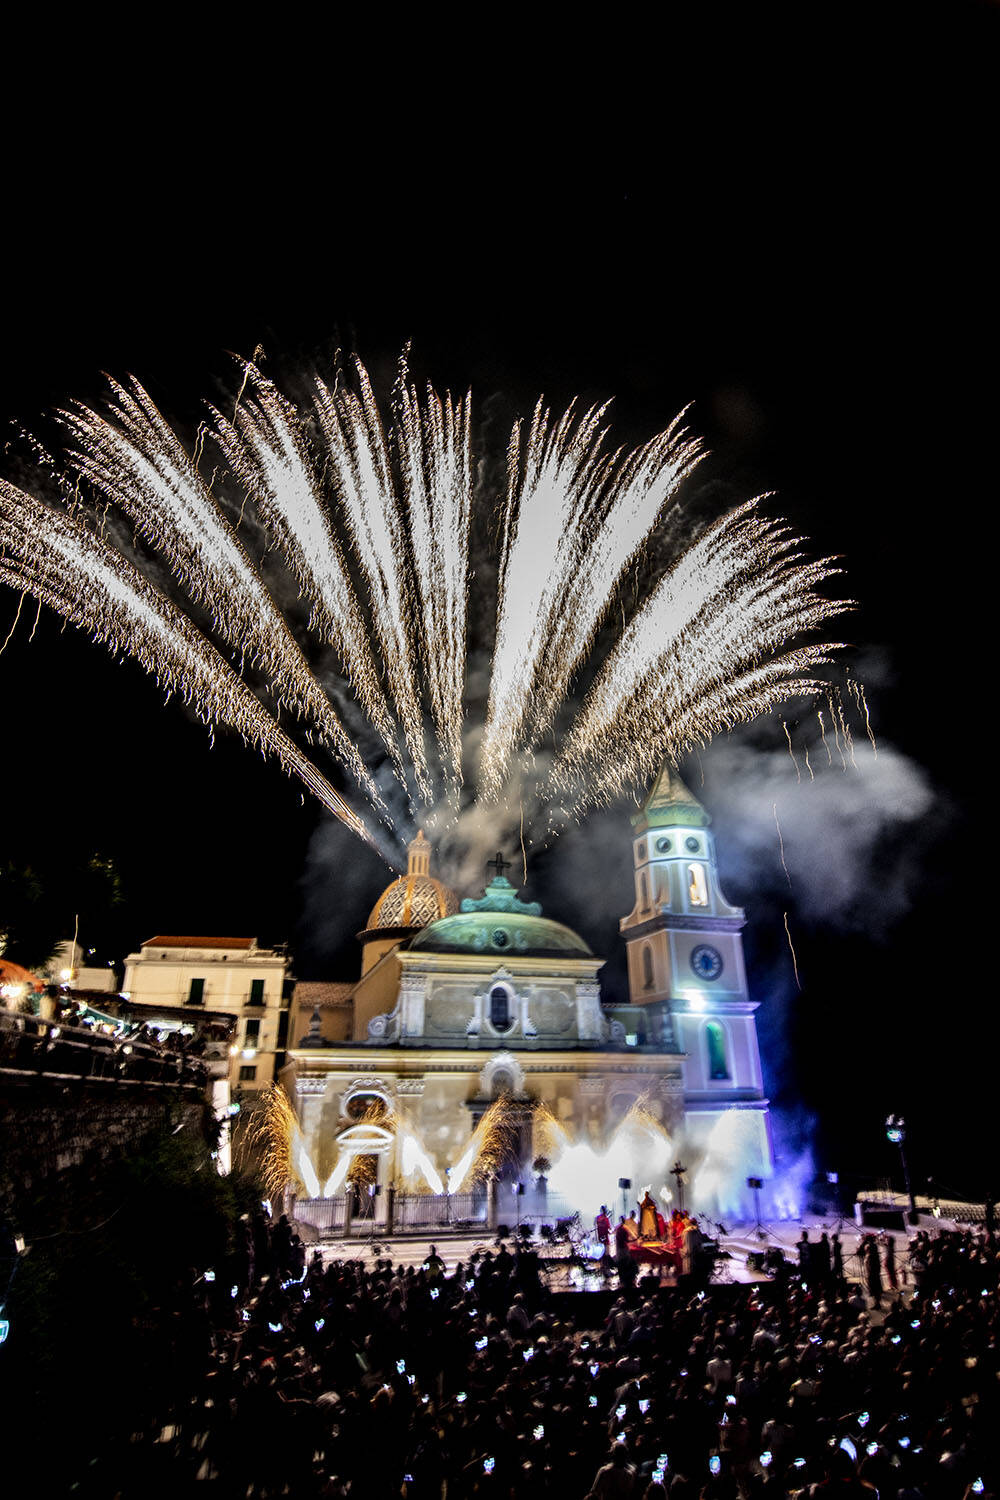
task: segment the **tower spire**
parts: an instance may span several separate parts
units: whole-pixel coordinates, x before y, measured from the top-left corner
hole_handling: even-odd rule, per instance
[[[710,815],[681,779],[675,768],[665,760],[639,812],[631,819],[637,832],[644,832],[651,828],[680,827],[708,827],[711,821]]]

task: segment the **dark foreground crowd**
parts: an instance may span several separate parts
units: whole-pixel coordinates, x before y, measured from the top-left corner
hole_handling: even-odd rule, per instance
[[[773,1284],[664,1287],[645,1277],[620,1297],[548,1293],[534,1251],[491,1250],[447,1273],[437,1254],[412,1271],[383,1260],[323,1262],[306,1251],[283,1218],[272,1226],[262,1214],[244,1224],[243,1244],[230,1264],[195,1272],[165,1316],[174,1328],[170,1376],[148,1411],[148,1421],[118,1455],[107,1494],[352,1497],[458,1500],[466,1496],[664,1497],[679,1500],[778,1500],[805,1494],[813,1500],[968,1500],[994,1491],[1000,1411],[996,1253],[982,1233],[946,1232],[914,1243],[920,1284],[874,1308],[864,1288],[833,1274],[807,1282],[795,1272]]]

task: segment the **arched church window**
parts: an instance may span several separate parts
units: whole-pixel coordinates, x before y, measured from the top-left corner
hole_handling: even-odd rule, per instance
[[[644,991],[652,991],[655,987],[655,981],[652,950],[647,943],[642,950],[642,974]]]
[[[512,1074],[508,1071],[501,1068],[494,1072],[491,1083],[491,1094],[494,1099],[513,1094],[514,1090],[514,1082]]]
[[[496,1031],[503,1032],[508,1031],[513,1023],[509,992],[505,987],[498,985],[493,987],[490,994],[490,1021],[492,1026]]]
[[[649,905],[649,895],[646,874],[642,873],[640,877],[639,895],[640,903],[640,910],[646,910]]]
[[[724,1080],[730,1077],[727,1063],[725,1034],[722,1027],[717,1022],[707,1022],[705,1029],[708,1057],[708,1072],[710,1080]]]
[[[691,906],[703,907],[708,905],[708,895],[704,869],[703,865],[691,863],[688,867],[688,876],[689,898]]]

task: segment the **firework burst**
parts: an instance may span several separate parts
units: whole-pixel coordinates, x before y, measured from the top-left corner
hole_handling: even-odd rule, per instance
[[[704,452],[679,419],[634,451],[609,451],[605,407],[553,417],[540,402],[525,434],[516,425],[508,448],[506,490],[493,515],[478,518],[496,539],[496,613],[490,639],[473,643],[492,652],[491,678],[478,706],[469,686],[469,585],[477,517],[471,400],[417,391],[402,364],[386,424],[363,366],[356,361],[352,379],[315,380],[311,408],[296,408],[253,364],[242,366],[239,398],[230,417],[213,407],[191,454],[137,381],[114,382],[102,411],[78,404],[58,415],[68,442],[57,504],[0,482],[0,580],[46,604],[117,652],[131,654],[210,725],[234,730],[302,781],[327,809],[396,864],[418,821],[461,843],[462,829],[487,828],[491,840],[507,816],[526,849],[594,802],[608,802],[718,732],[821,686],[816,674],[836,647],[809,638],[847,606],[818,592],[835,565],[804,560],[798,540],[752,501],[712,524],[669,566],[660,567],[645,599],[625,623],[624,583]],[[597,664],[589,657],[621,605],[622,630]],[[204,479],[205,449],[212,444],[225,473]],[[538,753],[558,724],[562,744]]]

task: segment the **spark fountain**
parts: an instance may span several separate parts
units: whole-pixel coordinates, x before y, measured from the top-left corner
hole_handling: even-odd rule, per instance
[[[297,1183],[308,1197],[315,1197],[320,1195],[320,1184],[300,1131],[299,1124],[287,1094],[279,1084],[272,1084],[261,1096],[260,1107],[248,1137],[248,1145],[261,1147],[263,1181],[271,1202],[281,1202],[287,1185]]]
[[[492,1174],[499,1171],[511,1153],[518,1127],[510,1099],[504,1094],[491,1103],[481,1118],[465,1151],[450,1171],[450,1193],[456,1194],[465,1186],[469,1187],[481,1184]]]
[[[557,835],[568,819],[631,790],[661,764],[792,696],[822,691],[816,674],[838,647],[809,638],[848,606],[817,591],[837,569],[831,559],[807,562],[785,525],[764,515],[761,496],[710,524],[670,563],[657,562],[646,597],[630,603],[629,578],[667,520],[677,520],[683,483],[705,454],[680,417],[636,450],[611,452],[605,406],[553,415],[539,401],[525,435],[517,423],[508,446],[506,492],[493,511],[477,492],[472,400],[418,392],[402,362],[386,424],[365,369],[357,360],[352,371],[314,380],[311,407],[299,411],[253,363],[244,365],[232,416],[212,407],[190,453],[138,381],[113,382],[102,410],[76,404],[58,415],[66,448],[38,495],[0,481],[0,579],[119,652],[130,654],[209,725],[233,730],[279,765],[395,868],[417,822],[434,834],[445,866],[471,844],[516,830],[525,852]],[[485,640],[470,641],[469,587],[473,556],[488,532],[498,564],[495,614]],[[489,687],[477,699],[467,659],[472,645],[493,657]],[[620,616],[622,629],[596,662],[590,654]]]

